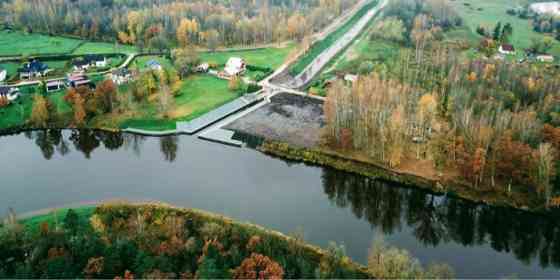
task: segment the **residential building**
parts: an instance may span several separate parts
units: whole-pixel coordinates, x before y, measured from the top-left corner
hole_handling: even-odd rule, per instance
[[[0,86],[0,97],[6,97],[9,102],[12,102],[16,100],[19,96],[19,89],[15,87],[4,86]]]
[[[113,70],[110,75],[112,80],[115,84],[119,85],[127,83],[132,80],[132,75],[131,71],[125,68],[119,68],[114,70]]]
[[[513,45],[509,44],[502,44],[501,46],[500,44],[499,50],[498,48],[499,53],[506,55],[511,55],[515,54],[515,49]]]
[[[231,57],[228,61],[225,66],[224,71],[226,75],[231,77],[233,76],[237,76],[243,74],[246,70],[246,65],[245,61],[241,58],[235,57]]]
[[[32,61],[24,64],[22,68],[20,68],[17,70],[20,76],[20,79],[30,79],[36,77],[42,77],[46,75],[47,73],[51,71],[46,64],[41,63],[39,60],[32,60]]]

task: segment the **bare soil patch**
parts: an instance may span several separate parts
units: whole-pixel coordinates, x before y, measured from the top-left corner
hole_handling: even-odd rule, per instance
[[[271,98],[271,103],[267,104],[243,117],[224,127],[226,129],[260,137],[267,139],[285,142],[302,147],[312,147],[319,144],[321,128],[325,125],[322,101],[311,98],[288,93],[281,93]]]

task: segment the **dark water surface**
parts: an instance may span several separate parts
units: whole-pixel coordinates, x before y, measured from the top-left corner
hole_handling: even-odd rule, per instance
[[[0,215],[10,206],[19,213],[86,202],[115,199],[163,201],[177,206],[198,208],[226,215],[239,220],[247,221],[287,233],[303,230],[307,241],[325,247],[330,240],[345,245],[347,254],[357,261],[366,263],[368,249],[375,235],[382,234],[389,243],[408,250],[424,264],[435,261],[451,263],[459,277],[485,277],[560,278],[560,222],[554,219],[501,208],[474,205],[461,200],[445,197],[328,169],[287,162],[267,156],[250,149],[240,149],[202,141],[188,136],[160,138],[151,138],[122,134],[112,134],[89,131],[52,131],[0,137]]]

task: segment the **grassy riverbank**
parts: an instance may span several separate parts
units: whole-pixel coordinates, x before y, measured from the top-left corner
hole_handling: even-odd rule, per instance
[[[267,278],[371,278],[364,268],[352,262],[346,257],[303,243],[302,239],[290,237],[255,225],[237,222],[225,217],[197,210],[179,208],[158,204],[106,204],[101,206],[58,210],[53,213],[24,219],[19,223],[7,222],[0,229],[0,247],[3,253],[0,261],[10,259],[0,270],[0,278],[37,278],[41,277],[58,278],[112,278],[126,275],[141,278],[170,278],[195,277],[201,279],[230,278],[245,279],[257,275]],[[31,256],[23,253],[27,248],[36,252]]]
[[[323,52],[334,44],[338,40],[348,32],[363,16],[377,5],[377,1],[372,1],[365,5],[355,14],[340,27],[320,41],[314,43],[306,53],[293,64],[290,66],[289,70],[292,75],[296,75],[300,73],[318,56]]]
[[[492,190],[476,189],[466,183],[455,180],[447,180],[443,178],[439,180],[416,175],[405,172],[400,172],[386,167],[373,161],[355,157],[347,153],[342,153],[318,147],[314,148],[299,148],[289,144],[275,141],[266,141],[263,145],[259,147],[260,151],[271,155],[318,165],[328,166],[338,170],[354,173],[373,178],[385,180],[412,187],[416,187],[428,190],[433,192],[451,195],[470,201],[498,206],[503,206],[534,211],[537,212],[544,211],[543,206],[536,197],[528,193],[510,192]]]

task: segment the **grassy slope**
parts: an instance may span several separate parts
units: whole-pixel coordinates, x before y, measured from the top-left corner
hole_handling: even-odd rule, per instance
[[[26,34],[22,32],[15,32],[0,31],[0,55],[6,56],[13,55],[27,55],[50,54],[59,54],[70,53],[82,42],[81,40],[35,34]]]
[[[8,107],[0,108],[0,129],[4,129],[25,124],[29,117],[30,117],[33,103],[33,96],[34,88],[30,87],[26,89],[20,89],[22,93],[15,103],[10,104]],[[66,103],[63,99],[66,91],[62,90],[57,92],[49,93],[48,96],[57,107],[57,112],[61,114],[71,112],[71,108]]]
[[[233,92],[228,89],[228,82],[208,75],[198,75],[190,77],[184,81],[181,90],[181,95],[174,99],[176,107],[171,114],[177,117],[169,119],[158,118],[157,107],[155,103],[146,104],[139,109],[144,113],[144,117],[124,121],[120,126],[124,128],[131,127],[150,130],[159,130],[176,129],[176,121],[188,121],[200,116],[238,97],[238,93]]]
[[[86,42],[83,44],[75,50],[74,50],[73,54],[93,54],[98,53],[96,54],[104,53],[102,54],[111,53],[123,53],[127,54],[136,52],[137,50],[136,46],[126,45],[116,45],[111,43],[99,42]]]
[[[349,20],[337,30],[331,33],[326,37],[322,40],[317,42],[309,49],[305,55],[300,58],[297,62],[290,67],[290,72],[293,74],[298,74],[302,72],[305,68],[308,65],[321,53],[328,48],[341,37],[347,33],[354,25],[357,21],[363,17],[367,12],[377,5],[377,1],[373,1],[366,5],[359,11]]]
[[[508,22],[512,24],[514,32],[513,31],[512,42],[520,54],[523,49],[529,47],[533,38],[540,39],[545,35],[538,33],[533,30],[529,20],[521,19],[519,17],[509,15],[505,12],[508,8],[526,4],[530,1],[526,0],[521,0],[514,2],[507,0],[459,0],[455,1],[449,1],[464,20],[465,24],[471,31],[474,35],[480,38],[475,31],[480,24],[491,31],[499,20],[504,24]],[[560,55],[560,44],[555,42],[551,53],[555,55]],[[464,36],[464,33],[457,33],[457,36]],[[471,5],[465,7],[465,2]]]
[[[276,68],[281,66],[287,56],[293,49],[295,45],[290,43],[288,47],[280,48],[268,48],[253,50],[214,52],[209,52],[201,53],[200,57],[202,60],[219,65],[225,65],[227,61],[230,57],[240,57],[246,60],[248,64],[263,67]]]

